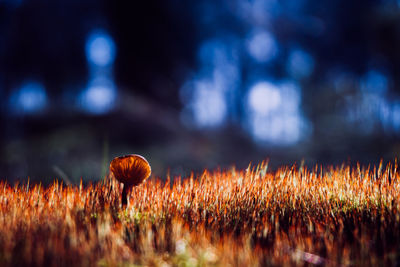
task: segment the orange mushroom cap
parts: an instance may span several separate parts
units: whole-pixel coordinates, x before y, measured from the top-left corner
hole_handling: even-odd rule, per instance
[[[151,169],[150,165],[147,160],[143,157],[139,155],[133,154],[114,158],[110,164],[110,171],[119,182],[123,183],[128,186],[135,186],[139,184],[149,177],[151,173]]]

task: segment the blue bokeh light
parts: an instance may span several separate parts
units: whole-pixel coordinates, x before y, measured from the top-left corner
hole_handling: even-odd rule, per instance
[[[279,145],[291,145],[296,143],[303,139],[311,128],[308,122],[301,113],[300,106],[300,88],[296,83],[287,81],[285,82],[277,82],[261,81],[252,86],[249,90],[247,97],[246,109],[247,111],[247,122],[246,127],[250,132],[255,140],[260,143]]]
[[[246,47],[249,54],[254,60],[260,63],[265,63],[275,58],[278,52],[278,45],[274,37],[270,32],[258,30],[250,34],[250,35],[247,39],[246,43]]]
[[[371,70],[363,76],[360,82],[360,87],[363,92],[370,93],[376,93],[383,94],[387,92],[388,88],[388,78],[382,73],[376,70]]]
[[[272,111],[278,108],[281,103],[281,95],[278,87],[271,83],[267,82],[260,82],[251,87],[248,96],[248,105],[252,111],[258,114],[263,115],[268,115]]]
[[[260,117],[256,117],[257,119],[253,125],[254,137],[259,141],[266,141],[273,144],[278,145],[289,145],[298,142],[300,139],[300,117],[295,115],[281,114],[282,115],[277,115],[268,119]]]
[[[100,67],[104,67],[110,65],[114,62],[115,58],[116,51],[115,44],[113,40],[109,34],[102,30],[96,30],[89,34],[86,44],[86,55],[87,59],[90,63]]]
[[[236,15],[240,18],[248,21],[256,25],[264,25],[269,24],[272,19],[281,13],[281,3],[277,0],[236,0],[237,4]]]
[[[397,107],[393,99],[387,99],[387,93],[389,89],[389,80],[384,74],[376,70],[370,70],[359,79],[359,91],[354,95],[346,96],[346,103],[345,112],[346,120],[351,124],[356,124],[361,133],[366,134],[371,134],[381,126],[386,133],[397,131],[396,120]]]
[[[296,83],[292,81],[284,81],[280,83],[280,94],[282,99],[280,107],[283,111],[290,113],[297,113],[302,108],[300,107],[301,101],[301,90],[300,86]]]
[[[295,49],[290,52],[290,53],[288,57],[287,66],[287,70],[290,76],[291,76],[296,79],[301,79],[306,78],[311,75],[314,69],[314,58],[307,52],[303,50],[299,49]]]
[[[396,101],[392,106],[392,115],[391,122],[393,129],[396,133],[400,133],[400,102],[398,101]]]
[[[110,111],[114,107],[117,96],[117,92],[114,84],[111,79],[101,78],[97,78],[90,82],[88,87],[80,94],[79,99],[79,103],[81,107],[86,111],[90,113],[98,115],[106,113]]]
[[[212,39],[204,42],[200,47],[198,52],[199,68],[198,73],[190,79],[181,87],[180,92],[181,100],[184,105],[181,118],[183,123],[187,126],[191,127],[210,128],[222,125],[230,114],[232,117],[235,112],[235,103],[240,82],[239,74],[240,74],[238,57],[238,52],[233,42],[228,45],[221,40],[216,39]]]
[[[235,40],[211,39],[207,40],[200,45],[197,55],[199,61],[200,67],[200,71],[205,75],[209,74],[213,72],[214,68],[223,68],[226,64],[230,65],[236,63],[239,57],[238,50],[235,46]]]
[[[37,113],[44,110],[47,104],[47,95],[46,91],[44,87],[41,83],[34,81],[24,83],[21,87],[13,91],[9,99],[10,110],[16,114],[32,114]]]
[[[193,101],[191,105],[193,110],[194,118],[197,125],[201,127],[211,127],[221,125],[224,121],[226,117],[227,113],[227,109],[226,100],[224,95],[221,91],[216,89],[210,82],[204,81],[198,81],[196,85],[194,93]]]

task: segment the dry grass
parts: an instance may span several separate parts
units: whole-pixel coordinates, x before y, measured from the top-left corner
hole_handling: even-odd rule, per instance
[[[178,178],[164,182],[157,179],[150,179],[132,191],[127,208],[122,210],[120,200],[121,185],[110,179],[87,187],[79,186],[64,186],[57,182],[45,189],[39,186],[19,185],[12,186],[0,181],[0,265],[45,266],[230,266],[305,265],[309,264],[366,266],[371,265],[396,265],[400,263],[400,178],[396,163],[371,168],[342,166],[323,169],[319,167],[309,170],[303,167],[284,167],[275,172],[268,172],[266,162],[242,171],[234,170],[207,172],[198,177]]]

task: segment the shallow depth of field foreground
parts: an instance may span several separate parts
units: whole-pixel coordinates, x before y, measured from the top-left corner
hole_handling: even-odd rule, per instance
[[[395,265],[400,263],[400,179],[397,163],[372,167],[316,167],[311,170],[297,166],[282,167],[276,172],[268,171],[268,165],[263,163],[258,166],[251,166],[246,170],[206,171],[198,177],[168,179],[166,183],[152,177],[131,191],[127,208],[121,208],[121,187],[113,178],[88,186],[66,186],[56,182],[50,187],[19,185],[12,186],[4,182],[0,182],[0,265],[79,266],[252,266],[317,264],[315,265]]]

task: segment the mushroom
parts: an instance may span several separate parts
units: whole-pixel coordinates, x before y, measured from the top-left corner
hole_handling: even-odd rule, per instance
[[[151,167],[147,160],[143,157],[136,154],[133,154],[114,158],[110,164],[110,171],[115,178],[120,182],[123,183],[122,201],[122,205],[125,206],[127,205],[127,195],[133,186],[137,186],[150,176],[151,172]]]

